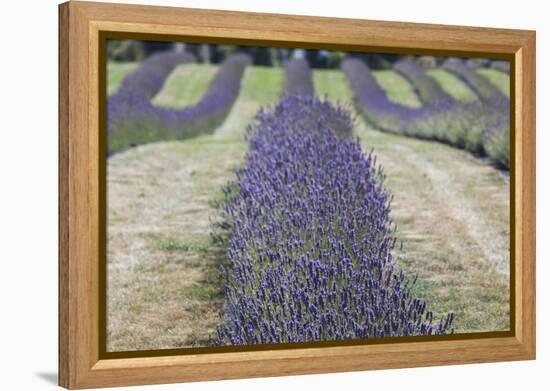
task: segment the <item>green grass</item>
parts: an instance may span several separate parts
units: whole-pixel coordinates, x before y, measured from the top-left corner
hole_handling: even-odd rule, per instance
[[[279,96],[282,92],[282,88],[284,80],[284,72],[282,68],[275,68],[259,66],[248,67],[241,84],[241,91],[239,96],[239,100],[253,101],[260,105],[277,102]]]
[[[494,69],[481,68],[476,71],[488,79],[492,83],[502,91],[506,96],[510,97],[510,79],[508,74],[499,71]]]
[[[427,71],[427,74],[434,78],[447,93],[452,96],[455,100],[460,101],[473,101],[477,99],[475,93],[464,83],[456,76],[451,73],[446,71],[442,69],[432,69]]]
[[[339,70],[314,70],[313,75],[314,85],[317,95],[324,97],[325,96],[334,101],[347,102],[353,102],[353,95],[348,82],[347,78],[343,72]]]
[[[184,287],[178,294],[185,300],[189,300],[210,301],[214,299],[218,299],[222,298],[223,294],[223,286],[221,290],[220,287],[215,285],[199,284],[195,284]]]
[[[176,108],[190,106],[198,102],[207,89],[217,70],[218,66],[206,64],[184,64],[175,68],[167,78],[161,91],[153,98],[152,103],[155,105]]]
[[[136,69],[139,64],[134,62],[125,63],[111,62],[107,62],[107,94],[111,95],[116,92],[122,81],[129,73]]]
[[[377,81],[386,91],[389,99],[397,103],[412,107],[421,107],[422,105],[415,92],[411,84],[403,77],[396,72],[391,70],[372,71],[372,73]]]
[[[211,250],[211,246],[199,242],[195,243],[177,239],[161,239],[154,243],[154,249],[158,250],[167,251],[191,251],[199,253],[204,252]]]
[[[261,106],[272,104],[278,100],[282,92],[284,77],[284,72],[282,68],[275,68],[254,66],[247,68],[241,82],[241,87],[238,99],[237,99],[224,123],[219,127],[214,135],[215,138],[232,139],[242,140],[244,135],[246,126],[252,122],[254,116]]]

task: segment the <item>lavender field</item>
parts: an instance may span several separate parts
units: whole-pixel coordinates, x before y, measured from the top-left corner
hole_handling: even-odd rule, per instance
[[[218,60],[205,61],[201,51],[158,51],[138,61],[108,63],[107,251],[107,350],[113,351],[339,340],[508,330],[509,326],[509,211],[508,76],[503,64],[482,63],[480,69],[460,59],[439,59],[427,67],[425,58],[403,57],[376,63],[369,55],[352,57],[344,55],[321,64],[299,50],[266,66],[253,51],[220,55]]]

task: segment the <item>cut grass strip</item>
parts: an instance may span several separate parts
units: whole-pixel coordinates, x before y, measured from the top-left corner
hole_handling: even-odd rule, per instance
[[[381,87],[386,90],[389,99],[396,103],[412,107],[421,107],[422,105],[410,83],[403,77],[393,70],[382,70],[380,71],[373,71],[372,74]]]
[[[435,79],[446,92],[452,96],[455,100],[464,102],[473,101],[477,99],[475,93],[464,83],[457,77],[449,72],[442,69],[432,69],[425,72],[429,75]]]
[[[322,97],[326,96],[329,99],[336,102],[345,103],[349,103],[353,101],[353,97],[352,92],[348,85],[348,81],[344,73],[340,70],[322,70],[316,69],[313,73],[314,85],[316,94]]]
[[[284,70],[281,68],[275,68],[254,66],[247,68],[241,82],[241,90],[238,98],[225,121],[215,132],[215,138],[220,139],[243,139],[246,127],[252,120],[254,116],[261,106],[277,102],[281,94],[284,80]]]
[[[116,92],[120,85],[123,79],[130,73],[138,67],[139,63],[135,62],[122,63],[114,62],[107,62],[107,94],[110,95]]]
[[[218,271],[225,254],[225,248],[219,247],[211,239],[212,223],[218,220],[218,211],[211,202],[221,191],[226,182],[234,178],[233,168],[242,165],[247,146],[245,142],[214,141],[211,134],[184,141],[152,143],[127,150],[108,159],[108,192],[107,337],[108,351],[176,348],[208,345],[219,319],[223,290]]]
[[[508,97],[510,96],[510,80],[509,75],[503,72],[493,69],[481,68],[476,71],[485,77],[498,88]]]
[[[184,64],[175,68],[166,80],[163,87],[151,102],[155,105],[173,108],[181,108],[196,104],[206,91],[218,68],[218,66],[206,64]]]

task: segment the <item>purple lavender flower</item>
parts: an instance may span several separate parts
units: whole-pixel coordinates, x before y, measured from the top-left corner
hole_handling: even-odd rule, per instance
[[[427,75],[422,67],[418,65],[416,61],[409,57],[404,57],[404,58],[396,62],[393,67],[398,72],[406,78],[416,90],[423,104],[429,106],[444,107],[448,107],[455,104],[455,100],[441,88],[437,81]]]
[[[201,133],[210,132],[224,120],[239,93],[241,79],[245,69],[251,62],[250,56],[243,54],[235,54],[227,58],[221,65],[205,93],[195,105],[179,109],[174,109],[155,106],[151,103],[151,99],[160,89],[164,81],[174,67],[178,64],[190,61],[190,55],[171,52],[158,54],[147,60],[131,75],[123,83],[117,94],[109,98],[107,104],[108,140],[109,154],[135,145],[162,140],[183,139],[195,136]]]
[[[449,58],[443,65],[443,69],[451,72],[458,76],[462,80],[471,88],[478,97],[480,101],[489,106],[509,111],[509,98],[504,94],[486,78],[476,72],[476,70],[469,67],[459,58]]]
[[[398,66],[403,73],[407,72],[410,79],[416,78],[413,85],[424,90],[424,100],[429,103],[419,108],[408,107],[391,101],[372,75],[368,66],[358,59],[346,59],[342,64],[342,68],[347,77],[355,97],[356,105],[365,118],[381,130],[414,137],[444,142],[479,155],[488,155],[494,163],[505,168],[509,168],[509,145],[508,141],[509,127],[509,101],[495,95],[490,100],[488,91],[486,100],[471,102],[451,102],[446,98],[440,100],[433,91],[429,92],[422,69],[418,68],[413,70],[411,66]],[[418,81],[419,77],[425,81]]]
[[[221,322],[218,327],[218,343],[223,344],[247,344],[297,342],[395,336],[441,334],[451,332],[451,317],[434,324],[423,300],[411,297],[410,284],[402,272],[397,272],[391,253],[395,242],[390,216],[389,195],[383,184],[383,175],[372,154],[365,155],[352,135],[353,121],[348,111],[311,95],[291,95],[283,98],[274,108],[261,110],[247,134],[250,146],[246,166],[237,171],[237,182],[228,187],[224,216],[231,233],[227,264],[223,268],[226,284],[226,297]]]

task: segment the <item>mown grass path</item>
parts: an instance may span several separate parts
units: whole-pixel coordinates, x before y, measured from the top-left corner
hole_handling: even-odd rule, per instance
[[[475,93],[455,75],[443,69],[432,69],[425,72],[430,76],[436,80],[442,88],[456,100],[468,102],[469,101],[475,101],[477,98]]]
[[[140,146],[112,156],[108,161],[108,337],[108,351],[173,348],[208,344],[210,335],[215,332],[221,300],[221,287],[218,280],[218,269],[225,250],[216,247],[211,240],[212,224],[219,216],[213,201],[220,196],[222,187],[234,177],[233,169],[243,164],[247,146],[243,137],[244,129],[261,105],[277,101],[282,87],[282,73],[250,66],[243,77],[239,97],[223,125],[213,134],[183,141],[157,143]],[[182,92],[171,94],[180,104],[187,104],[175,96],[196,96],[199,92],[191,93]],[[196,67],[197,77],[205,81],[202,89],[206,90],[208,77],[201,76],[202,68]],[[187,85],[181,82],[181,89]]]
[[[218,68],[217,66],[206,64],[184,64],[176,67],[165,81],[163,87],[159,93],[153,98],[152,103],[155,105],[174,108],[181,108],[194,105],[198,102],[206,90],[213,78]]]
[[[381,70],[379,71],[373,71],[372,74],[377,81],[387,93],[389,99],[395,102],[408,106],[417,108],[423,106],[412,86],[406,79],[397,72],[393,70]]]
[[[281,93],[284,81],[284,70],[281,68],[276,68],[258,67],[249,67],[245,72],[243,83],[243,87],[238,99],[233,106],[228,116],[224,122],[214,133],[214,138],[217,140],[230,139],[243,141],[246,126],[250,124],[260,107],[276,102]]]
[[[116,92],[122,81],[126,76],[137,68],[139,64],[136,62],[121,63],[113,62],[107,62],[107,94],[110,95]]]
[[[415,290],[416,294],[427,299],[439,317],[450,310],[456,312],[455,325],[458,332],[507,330],[509,314],[508,300],[509,296],[509,177],[466,152],[440,143],[423,141],[378,131],[367,125],[362,117],[357,116],[358,125],[356,130],[365,151],[373,149],[387,176],[387,186],[395,197],[392,206],[392,217],[397,225],[397,236],[403,243],[403,249],[395,249],[399,264],[412,276],[417,272],[419,277]],[[316,90],[321,94],[327,94],[330,99],[346,102],[351,106],[351,96],[345,76],[337,71],[316,72],[315,79]],[[331,90],[330,85],[339,86]]]
[[[477,73],[479,73],[487,78],[492,83],[500,89],[506,96],[510,97],[510,80],[509,75],[500,71],[493,69],[484,68],[480,68]]]

